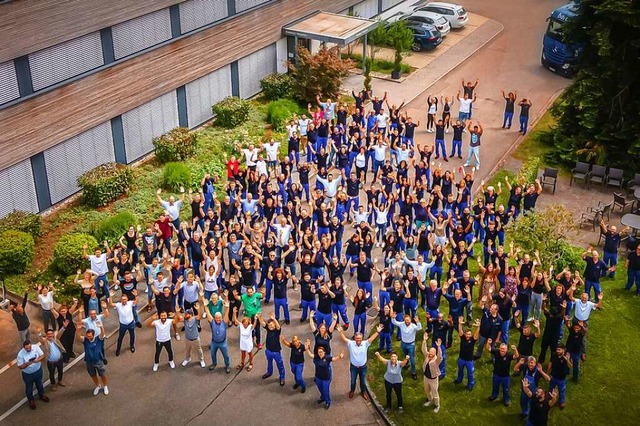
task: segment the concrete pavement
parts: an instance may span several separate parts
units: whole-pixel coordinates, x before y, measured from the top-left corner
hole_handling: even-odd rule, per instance
[[[318,394],[310,379],[312,375],[312,364],[307,361],[305,375],[308,380],[308,393],[301,395],[291,389],[293,383],[288,371],[286,387],[280,388],[274,378],[263,382],[260,377],[265,367],[264,355],[259,351],[253,372],[227,375],[221,370],[212,373],[193,364],[184,370],[180,367],[182,342],[173,342],[178,366],[170,372],[164,357],[160,371],[152,374],[153,331],[145,330],[138,333],[135,355],[125,351],[118,359],[113,356],[115,340],[111,339],[108,344],[109,358],[110,396],[92,397],[93,386],[81,363],[67,373],[68,388],[49,393],[51,400],[50,404],[39,403],[36,412],[23,406],[5,420],[6,424],[36,423],[44,420],[78,424],[88,422],[100,424],[125,422],[145,424],[158,423],[201,424],[205,422],[228,421],[241,424],[276,422],[303,423],[374,424],[378,420],[360,397],[348,401],[348,359],[336,364],[332,391],[334,402],[330,410],[326,411],[315,404]],[[391,83],[390,102],[398,104],[404,99],[413,99],[407,106],[410,115],[422,122],[416,136],[421,143],[433,143],[433,136],[423,131],[426,120],[425,106],[427,94],[456,95],[462,79],[480,80],[477,90],[478,100],[474,105],[474,121],[479,118],[485,126],[481,155],[482,167],[476,178],[483,178],[518,136],[516,128],[506,132],[500,129],[504,104],[499,89],[517,90],[519,98],[528,97],[533,101],[532,116],[560,89],[567,85],[568,81],[542,68],[539,63],[540,48],[547,14],[564,1],[556,0],[542,3],[532,0],[505,2],[492,0],[480,3],[467,1],[460,2],[471,11],[504,24],[504,30],[486,47],[465,60],[466,56],[458,56],[456,61],[465,61],[441,79],[433,62],[420,79],[407,79],[403,84]],[[290,338],[295,333],[304,338],[309,336],[308,326],[297,323],[298,313],[294,311],[292,324],[284,327],[283,334]],[[233,365],[238,362],[237,331],[231,331],[230,344]],[[344,347],[337,335],[332,346],[338,354]],[[373,80],[374,90],[379,93],[383,88],[379,80]],[[211,337],[206,324],[203,333],[205,342]],[[296,304],[299,296],[290,294],[291,306]],[[448,167],[462,165],[462,160],[453,160]],[[464,42],[451,48],[447,53],[451,53]],[[457,115],[457,105],[453,105],[453,116]],[[288,360],[288,350],[284,349],[285,360]],[[3,401],[7,388],[3,387]]]

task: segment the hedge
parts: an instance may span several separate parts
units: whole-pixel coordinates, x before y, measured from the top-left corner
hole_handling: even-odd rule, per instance
[[[517,174],[517,182],[523,186],[534,183],[534,182],[538,177],[538,171],[540,167],[542,162],[540,157],[532,157],[525,161],[520,168]]]
[[[34,239],[31,234],[16,230],[6,230],[0,234],[0,269],[6,274],[20,274],[24,273],[33,260],[35,245]]]
[[[175,162],[170,162],[165,165],[163,171],[162,186],[166,189],[172,191],[178,191],[182,187],[187,188],[191,186],[192,178],[191,170],[186,164]]]
[[[182,161],[195,155],[197,148],[197,138],[195,134],[190,132],[188,128],[178,127],[154,139],[153,143],[157,160],[163,163],[174,161]]]
[[[0,229],[5,230],[12,230],[21,231],[30,234],[34,239],[41,236],[42,219],[39,214],[23,211],[15,210],[0,219]]]
[[[300,108],[296,102],[289,99],[279,99],[281,100],[274,101],[268,104],[267,109],[267,122],[270,123],[275,131],[281,131],[285,130],[287,123],[293,118],[293,114],[299,112]]]
[[[112,245],[119,240],[120,237],[128,230],[129,226],[134,226],[138,224],[138,218],[134,213],[125,210],[120,212],[101,221],[97,226],[93,234],[98,241],[102,241],[107,240]]]
[[[70,233],[64,235],[59,239],[54,248],[52,264],[59,271],[66,276],[75,274],[78,269],[84,269],[89,267],[89,262],[83,256],[83,244],[88,243],[88,254],[92,254],[96,247],[98,247],[98,242],[92,235],[80,233]]]
[[[226,128],[233,128],[241,124],[247,120],[250,110],[250,105],[249,101],[233,96],[224,98],[223,100],[212,106],[212,111],[216,116],[215,125]]]
[[[276,100],[290,96],[292,84],[292,78],[287,74],[281,74],[275,73],[265,76],[260,82],[260,83],[264,97],[268,100]]]
[[[92,207],[99,207],[106,206],[110,202],[127,192],[132,182],[133,173],[130,167],[122,164],[111,162],[96,167],[86,172],[78,178],[78,184],[82,188],[85,204]]]

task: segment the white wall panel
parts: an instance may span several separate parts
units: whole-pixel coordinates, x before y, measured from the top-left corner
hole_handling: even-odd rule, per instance
[[[353,6],[354,16],[365,18],[370,18],[378,14],[378,0],[367,0]]]
[[[241,59],[238,61],[240,94],[240,98],[248,98],[258,93],[261,89],[260,84],[260,80],[267,75],[276,72],[277,68],[276,43],[274,43]]]
[[[29,62],[33,85],[35,91],[45,88],[98,67],[104,64],[101,42],[100,33],[94,32],[37,52],[29,55]]]
[[[59,202],[79,191],[76,179],[85,172],[101,164],[115,161],[114,148],[110,122],[106,122],[55,146],[45,151],[44,155],[48,182],[52,205]]]
[[[0,63],[0,105],[20,97],[17,77],[13,60],[2,63]]]
[[[112,27],[113,42],[115,55],[115,59],[119,59],[160,43],[164,41],[168,40],[172,37],[170,15],[168,7],[155,12],[124,22],[118,24]]]
[[[179,4],[180,13],[181,31],[183,34],[224,18],[228,15],[227,0],[189,0]]]
[[[0,218],[14,210],[18,210],[34,212],[39,212],[37,200],[31,161],[27,159],[4,170],[0,170],[0,186],[3,192],[3,198],[0,204]]]
[[[287,65],[288,59],[287,55],[288,51],[287,46],[287,39],[285,36],[276,42],[276,58],[277,56],[276,71],[279,73],[286,73],[288,69]]]
[[[232,95],[231,74],[230,66],[228,65],[207,75],[189,83],[186,86],[187,107],[189,123],[189,127],[194,127],[210,119],[213,115],[212,110],[212,106],[224,98]]]
[[[125,144],[125,150],[128,163],[135,161],[153,150],[152,139],[178,126],[178,116],[176,92],[172,91],[162,96],[125,113],[122,116]]]
[[[259,5],[262,4],[266,3],[271,0],[236,0],[236,13],[239,13],[246,10]],[[219,1],[223,1],[221,0],[216,0]]]

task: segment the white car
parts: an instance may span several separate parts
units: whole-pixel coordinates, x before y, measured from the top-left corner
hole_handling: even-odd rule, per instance
[[[416,11],[426,11],[438,14],[444,17],[449,23],[452,28],[462,28],[467,24],[469,19],[466,11],[462,6],[450,3],[440,2],[429,2],[427,5],[419,7]]]
[[[404,18],[409,22],[415,23],[414,22],[430,24],[435,26],[440,32],[443,37],[447,35],[450,31],[450,25],[447,19],[440,15],[432,12],[424,11],[417,11]]]

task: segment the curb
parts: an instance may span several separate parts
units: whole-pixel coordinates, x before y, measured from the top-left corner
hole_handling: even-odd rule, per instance
[[[382,406],[373,392],[372,393],[367,385],[367,394],[372,404],[371,404],[375,409],[375,410],[382,420],[385,425],[390,426],[396,426],[395,422],[392,421],[384,411]]]

